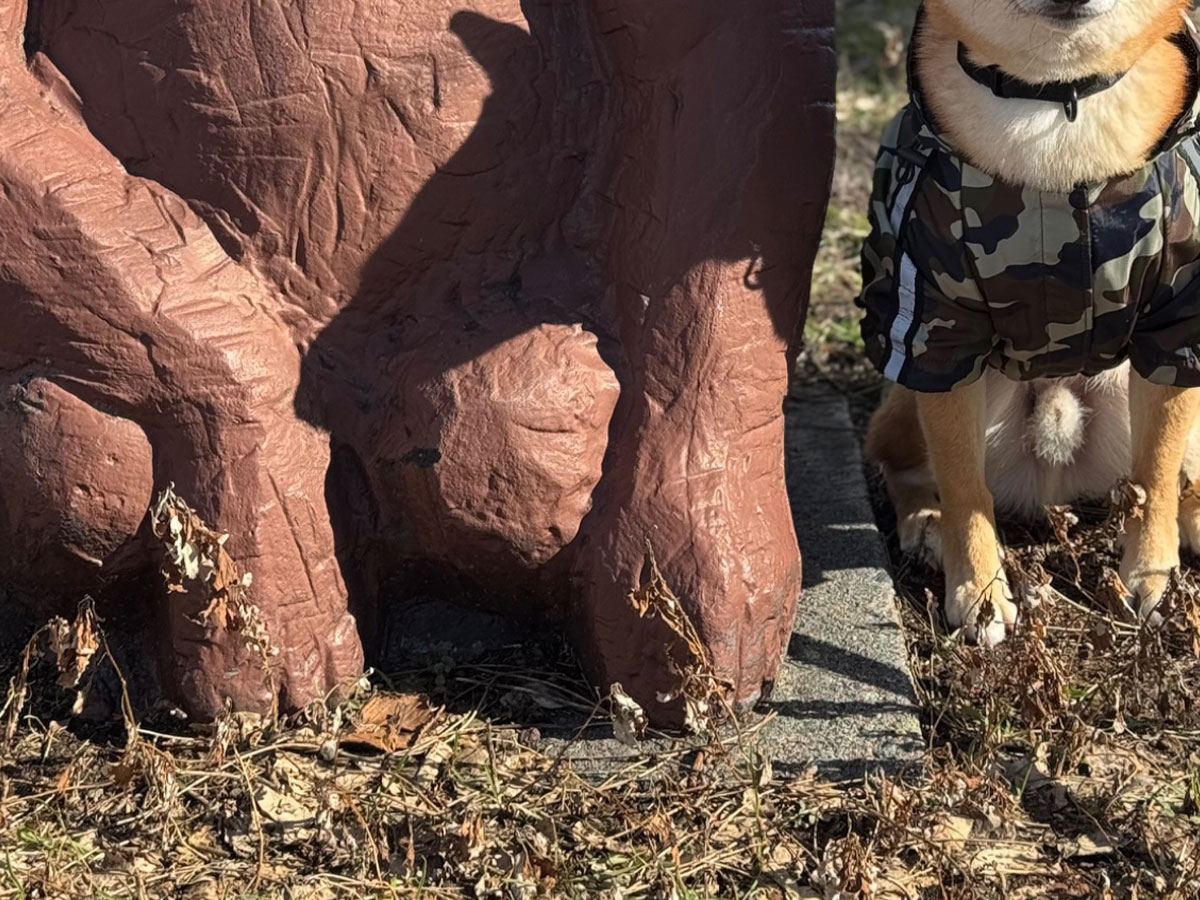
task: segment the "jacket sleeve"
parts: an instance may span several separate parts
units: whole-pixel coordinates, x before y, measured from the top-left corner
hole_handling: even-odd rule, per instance
[[[912,154],[890,149],[886,136],[877,162],[869,215],[871,230],[862,252],[863,289],[858,302],[864,313],[861,327],[867,357],[885,377],[918,392],[943,392],[979,377],[995,343],[991,317],[973,276],[971,263],[961,239],[960,212],[952,191],[946,189],[943,167],[952,164],[935,154],[916,166]]]
[[[1193,135],[1182,146],[1174,158],[1176,178],[1167,180],[1171,188],[1164,198],[1168,211],[1160,281],[1152,299],[1139,312],[1130,343],[1129,353],[1131,364],[1138,373],[1152,382],[1183,387],[1200,387],[1200,262],[1200,163],[1200,139]]]

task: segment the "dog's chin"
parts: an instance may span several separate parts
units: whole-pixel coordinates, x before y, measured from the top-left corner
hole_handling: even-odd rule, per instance
[[[1068,80],[1092,73],[1096,60],[1105,59],[1147,25],[1147,15],[1118,0],[1094,0],[1081,4],[1050,3],[1045,0],[1002,0],[1008,12],[1002,16],[996,14],[1002,7],[992,5],[992,0],[945,0],[953,14],[968,47],[978,44],[990,48],[1000,64],[1014,74],[1029,81]],[[1178,0],[1152,0],[1161,5]]]

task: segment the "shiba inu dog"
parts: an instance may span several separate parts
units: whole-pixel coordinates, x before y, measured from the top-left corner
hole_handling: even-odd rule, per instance
[[[1200,470],[1200,446],[1195,427],[1200,381],[1200,145],[1196,132],[1200,58],[1186,0],[926,0],[915,27],[909,58],[910,102],[886,130],[876,167],[870,214],[873,229],[863,249],[862,326],[867,355],[895,385],[870,421],[866,454],[881,466],[898,519],[901,544],[945,568],[947,622],[985,645],[1000,642],[1018,615],[1001,562],[993,508],[1033,515],[1045,505],[1104,495],[1124,476],[1145,489],[1144,514],[1128,522],[1120,574],[1136,610],[1148,617],[1160,601],[1183,542],[1200,552],[1200,502],[1185,487]]]

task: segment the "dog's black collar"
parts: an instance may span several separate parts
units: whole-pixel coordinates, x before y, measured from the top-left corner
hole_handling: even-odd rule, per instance
[[[1061,104],[1069,121],[1074,122],[1078,112],[1078,101],[1099,93],[1113,86],[1125,76],[1124,72],[1113,75],[1099,75],[1072,81],[1058,81],[1042,83],[1031,83],[1005,73],[997,65],[979,66],[970,60],[966,46],[960,42],[957,51],[958,62],[963,71],[976,82],[990,89],[996,97],[1005,98],[1039,100]]]

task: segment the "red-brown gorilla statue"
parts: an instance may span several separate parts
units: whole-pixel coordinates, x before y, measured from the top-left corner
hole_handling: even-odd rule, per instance
[[[197,718],[269,702],[260,664],[238,636],[197,620],[199,598],[166,591],[145,517],[154,497],[169,484],[221,533],[280,652],[275,661],[281,703],[294,709],[360,673],[382,594],[410,564],[432,567],[495,608],[558,617],[600,687],[617,680],[661,722],[679,713],[655,696],[672,688],[664,629],[630,608],[650,548],[740,702],[751,700],[774,675],[799,591],[800,563],[784,488],[782,402],[833,163],[833,0],[397,0],[103,0],[0,0],[0,576],[19,631],[87,592],[114,591],[151,634],[162,692]]]

